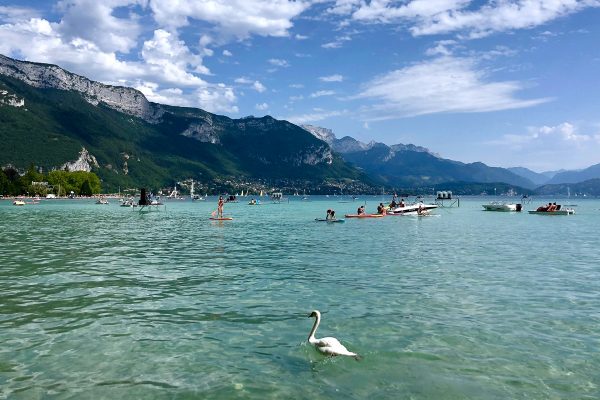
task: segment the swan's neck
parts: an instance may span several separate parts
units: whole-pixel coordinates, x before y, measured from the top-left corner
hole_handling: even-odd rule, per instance
[[[310,341],[315,339],[315,334],[320,322],[320,316],[317,315],[315,319],[315,321],[309,335],[308,340]]]

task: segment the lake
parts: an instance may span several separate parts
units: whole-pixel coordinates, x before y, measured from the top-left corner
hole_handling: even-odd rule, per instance
[[[432,217],[397,216],[333,224],[314,222],[332,207],[340,217],[366,202],[367,211],[373,213],[382,196],[362,196],[356,202],[340,203],[337,198],[313,196],[306,202],[293,197],[289,203],[248,206],[248,199],[224,207],[232,221],[214,222],[207,219],[216,207],[215,197],[206,202],[168,201],[164,212],[143,213],[116,205],[95,205],[93,200],[52,200],[17,208],[5,200],[0,203],[0,398],[149,399],[321,398],[500,399],[596,399],[600,397],[600,200],[566,199],[562,203],[577,204],[575,216],[549,216],[481,211],[488,198],[462,198],[459,208],[439,208]],[[305,342],[313,322],[307,315],[316,308],[324,315],[316,337],[333,336],[362,357],[360,361],[345,357],[326,358]],[[524,207],[526,211],[554,199],[539,199]]]

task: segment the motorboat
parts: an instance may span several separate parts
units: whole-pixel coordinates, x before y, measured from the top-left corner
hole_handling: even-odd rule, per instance
[[[481,205],[485,211],[495,211],[506,212],[517,211],[517,212],[522,210],[522,205],[517,203],[513,203],[499,202],[496,201]]]
[[[420,208],[422,213],[424,211],[429,211],[438,208],[438,204],[426,204],[422,202],[417,202],[419,203],[410,204],[394,208],[386,212],[389,215],[411,215],[418,214]]]
[[[108,205],[109,203],[107,199],[103,198],[99,198],[96,202],[95,204]]]
[[[128,198],[130,199],[122,199],[121,202],[120,206],[123,207],[137,207],[137,205],[133,198]]]
[[[24,206],[26,204],[25,201],[21,200],[14,200],[13,203],[13,205],[18,206]]]

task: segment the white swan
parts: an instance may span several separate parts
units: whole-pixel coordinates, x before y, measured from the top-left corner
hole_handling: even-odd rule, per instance
[[[310,332],[308,339],[309,343],[313,344],[317,350],[324,354],[335,356],[340,355],[347,356],[351,356],[356,358],[360,357],[357,354],[349,351],[334,337],[325,337],[319,339],[315,338],[315,333],[320,323],[321,317],[321,313],[317,310],[313,310],[309,316],[310,317],[315,317],[315,322]]]

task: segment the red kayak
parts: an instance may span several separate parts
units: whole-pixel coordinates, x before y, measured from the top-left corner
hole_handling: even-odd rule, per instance
[[[220,218],[211,217],[208,219],[218,221],[232,220],[234,219],[230,217],[226,217]]]

